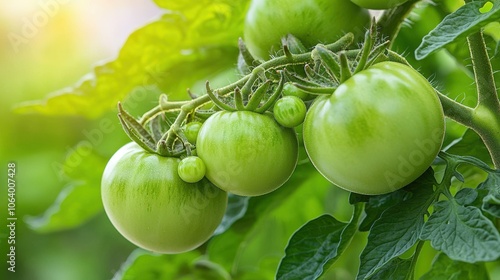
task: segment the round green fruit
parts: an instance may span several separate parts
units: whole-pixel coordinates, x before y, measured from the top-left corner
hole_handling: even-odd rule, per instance
[[[209,239],[222,220],[227,204],[227,193],[217,188],[206,179],[194,184],[184,182],[178,175],[178,167],[180,159],[160,156],[156,154],[148,153],[136,144],[132,142],[119,149],[111,158],[104,171],[101,184],[101,193],[105,211],[115,228],[129,241],[144,249],[161,253],[179,253],[191,250],[199,246]]]
[[[302,1],[288,0],[252,0],[246,16],[244,30],[244,38],[248,49],[255,58],[267,60],[273,54],[281,50],[281,39],[289,34],[293,35],[303,43],[306,48],[310,48],[319,43],[332,43],[348,32],[353,32],[357,38],[364,33],[370,22],[370,16],[367,10],[360,7],[347,0],[306,0]]]
[[[195,156],[189,156],[181,160],[178,167],[178,173],[181,179],[186,182],[191,183],[195,183],[203,179],[206,173],[206,168],[204,163],[199,157]]]
[[[416,71],[408,66],[393,62],[382,62],[356,74],[339,86],[332,95],[318,98],[308,111],[303,126],[304,144],[311,161],[322,175],[338,186],[352,192],[371,195],[387,193],[407,185],[421,175],[431,164],[440,150],[444,135],[445,127],[443,111],[436,92],[426,79]]]
[[[197,136],[202,125],[202,123],[197,121],[192,121],[194,122],[190,122],[184,126],[184,134],[187,139],[191,144],[195,144],[196,142]]]
[[[298,155],[298,144],[296,135],[293,129],[280,126],[271,115],[245,111],[238,111],[234,112],[220,111],[208,118],[201,128],[197,142],[197,149],[198,155],[204,162],[206,166],[206,177],[215,185],[225,191],[244,196],[256,196],[266,194],[278,188],[286,182],[293,172],[297,163]]]
[[[284,96],[276,102],[273,108],[274,117],[278,123],[285,127],[293,128],[301,124],[304,120],[306,113],[307,109],[305,104],[303,100],[298,97],[294,96]]]

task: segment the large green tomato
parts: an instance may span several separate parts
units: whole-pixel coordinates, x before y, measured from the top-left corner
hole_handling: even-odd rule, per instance
[[[246,16],[244,30],[244,39],[250,53],[257,58],[267,60],[274,53],[281,49],[281,38],[289,34],[295,35],[308,49],[319,43],[332,43],[347,32],[352,32],[357,36],[363,35],[370,20],[370,16],[367,10],[355,5],[348,0],[305,0],[301,1],[291,0],[252,0]]]
[[[440,149],[444,135],[444,117],[442,108],[436,93],[427,80],[416,71],[405,65],[393,62],[382,62],[356,74],[339,86],[331,96],[318,98],[308,111],[303,126],[304,143],[310,159],[320,173],[337,186],[353,192],[372,195],[386,193],[396,190],[410,183],[423,173],[432,163]]]
[[[145,151],[135,143],[129,143],[117,151],[112,157],[105,168],[102,180],[102,198],[105,210],[114,227],[128,240],[138,246],[151,251],[163,253],[180,253],[194,249],[209,239],[222,220],[227,204],[227,193],[214,186],[206,179],[194,184],[184,182],[177,174],[178,170],[179,159],[159,156]]]
[[[361,7],[368,9],[388,9],[396,7],[408,1],[409,0],[351,0],[353,3]]]
[[[245,111],[232,112],[222,111],[216,113],[206,120],[200,130],[196,146],[198,155],[206,165],[206,177],[219,188],[232,193],[244,196],[256,196],[268,193],[276,189],[285,183],[294,171],[298,158],[298,144],[296,135],[293,129],[280,126],[271,115]]]

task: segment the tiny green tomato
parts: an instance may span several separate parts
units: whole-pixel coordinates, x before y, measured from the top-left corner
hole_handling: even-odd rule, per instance
[[[295,96],[284,96],[275,103],[273,110],[274,116],[277,122],[283,126],[286,127],[292,128],[302,124],[306,115],[307,108],[304,102],[299,98]]]
[[[193,121],[186,124],[184,128],[184,134],[187,139],[191,144],[195,144],[200,129],[202,125],[202,123],[197,121]]]
[[[309,94],[301,89],[300,89],[291,83],[290,82],[286,82],[284,86],[282,92],[283,96],[295,96],[303,100],[309,100],[314,99],[314,95]]]
[[[199,157],[195,156],[190,156],[181,160],[178,167],[178,173],[181,179],[188,183],[195,183],[199,181],[204,177],[206,172],[206,168],[204,162]]]

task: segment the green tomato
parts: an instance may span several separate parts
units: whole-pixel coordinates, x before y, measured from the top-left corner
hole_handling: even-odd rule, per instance
[[[220,111],[209,117],[202,127],[198,136],[197,145],[198,156],[204,161],[207,169],[206,177],[219,188],[238,195],[247,196],[256,196],[266,194],[278,188],[286,182],[293,172],[297,163],[298,155],[298,146],[296,134],[293,129],[281,127],[272,116],[248,111],[238,111],[234,112]]]
[[[126,239],[138,246],[147,250],[162,253],[180,253],[194,249],[209,239],[222,220],[227,204],[227,194],[213,185],[206,179],[194,184],[184,182],[177,174],[178,166],[180,159],[160,156],[145,151],[135,143],[129,143],[117,151],[112,157],[105,168],[102,180],[101,193],[105,211],[113,225]]]
[[[309,100],[314,99],[315,96],[308,93],[297,87],[291,83],[289,82],[288,82],[284,84],[282,92],[283,96],[295,96],[301,99],[306,101]]]
[[[186,124],[184,128],[184,134],[187,139],[191,144],[195,144],[200,129],[202,125],[202,123],[197,121],[193,121]]]
[[[181,179],[189,183],[195,183],[203,179],[206,173],[206,168],[204,162],[199,157],[195,156],[190,156],[181,160],[178,167],[178,173]]]
[[[367,10],[355,5],[348,0],[306,0],[302,1],[288,0],[252,0],[246,16],[244,30],[244,38],[248,49],[253,56],[259,59],[269,60],[271,54],[281,50],[281,38],[291,34],[301,41],[307,49],[319,43],[331,43],[338,39],[347,32],[353,32],[358,38],[364,33],[370,21],[370,16]]]
[[[401,5],[408,1],[409,0],[351,0],[353,3],[361,7],[368,9],[382,10],[383,9],[390,9]]]
[[[305,103],[299,98],[295,96],[284,96],[275,103],[273,110],[274,116],[277,122],[283,126],[291,128],[295,127],[301,124],[304,120],[306,113],[307,109]]]
[[[407,185],[425,172],[435,158],[442,144],[445,128],[443,111],[437,95],[428,81],[415,70],[405,65],[393,62],[381,62],[354,75],[338,87],[332,95],[318,98],[308,111],[303,126],[304,144],[311,161],[322,175],[338,186],[352,192],[371,195],[387,193]]]

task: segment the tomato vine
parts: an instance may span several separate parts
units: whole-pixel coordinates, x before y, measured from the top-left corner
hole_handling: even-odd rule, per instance
[[[311,49],[306,49],[297,38],[290,35],[283,40],[281,54],[264,61],[253,57],[247,49],[243,40],[239,40],[239,57],[238,66],[243,76],[235,82],[218,88],[212,88],[207,80],[204,94],[197,95],[188,90],[192,100],[186,101],[169,101],[164,94],[157,105],[136,121],[119,106],[120,118],[125,129],[133,140],[149,151],[165,156],[183,157],[190,156],[199,143],[209,141],[188,139],[184,133],[184,128],[191,122],[215,124],[210,121],[225,111],[234,113],[247,112],[254,114],[263,114],[286,99],[291,86],[301,91],[301,97],[307,104],[308,113],[326,99],[318,96],[329,96],[362,74],[367,69],[382,67],[382,62],[391,61],[402,64],[416,72],[403,56],[391,50],[392,43],[397,37],[401,24],[419,1],[411,0],[395,8],[385,11],[378,21],[374,19],[360,47],[354,46],[355,36],[350,32],[332,44],[318,44]],[[412,273],[425,240],[429,240],[434,247],[444,252],[453,259],[465,261],[475,261],[474,257],[463,258],[442,244],[442,238],[432,234],[444,218],[451,223],[463,221],[465,215],[473,216],[490,233],[497,236],[489,220],[481,213],[463,202],[460,193],[456,195],[449,191],[454,178],[463,179],[457,169],[460,164],[467,163],[477,166],[494,178],[498,172],[476,159],[455,156],[442,152],[438,155],[445,164],[444,175],[439,184],[431,171],[422,174],[429,164],[417,173],[408,182],[388,190],[381,179],[380,188],[373,189],[375,175],[367,175],[371,181],[364,189],[346,187],[348,190],[391,198],[399,197],[393,209],[385,205],[386,212],[375,213],[380,218],[371,220],[371,230],[366,247],[361,256],[361,267],[357,278],[363,278],[388,273],[387,268],[397,264],[408,279],[413,279]],[[483,141],[490,154],[494,167],[500,166],[500,105],[495,84],[493,70],[482,33],[477,31],[467,37],[477,89],[478,102],[474,109],[456,101],[431,86],[430,92],[437,95],[445,116],[477,132]],[[251,196],[266,194],[283,184],[260,184],[266,187],[258,191],[250,185],[244,185],[252,179],[225,175],[223,179],[210,169],[228,170],[232,167],[226,164],[221,168],[219,159],[213,161],[217,154],[222,154],[224,150],[207,154],[205,147],[225,145],[212,136],[210,145],[201,145],[200,157],[207,162],[207,177],[223,190],[240,195]],[[394,219],[416,220],[412,231],[399,238],[406,241],[396,252],[383,251],[387,245],[375,240]],[[340,253],[353,236],[351,231],[356,230],[353,224],[338,223],[336,230],[339,235],[332,241]],[[351,220],[357,223],[362,203],[367,203],[366,212],[369,218],[372,210],[371,201],[379,198],[353,194],[351,199],[356,209]],[[326,216],[309,222],[296,232],[289,244],[290,248],[301,247],[293,241],[321,222],[334,218]],[[153,131],[161,131],[162,127],[154,120],[172,113],[173,119],[156,142]],[[283,119],[281,112],[276,115],[276,120],[285,127],[295,127],[302,122],[303,116],[290,123]],[[313,145],[319,155],[327,153],[327,143],[333,142],[331,137],[327,142]],[[288,251],[278,270],[278,276],[291,265],[287,256],[294,254]],[[328,255],[318,267],[317,276],[322,274],[323,266],[336,259],[337,255]],[[413,256],[407,260],[400,259],[401,253],[415,246]],[[317,163],[308,149],[310,159],[324,176],[333,181]],[[499,256],[490,251],[481,261],[490,261]],[[376,265],[372,264],[375,252],[384,252]],[[402,202],[408,203],[411,210],[398,215],[402,211]],[[266,170],[254,171],[251,167],[245,167],[249,174],[259,174]],[[239,149],[227,143],[226,148],[237,154]],[[467,223],[463,231],[474,231],[473,225]],[[207,138],[207,129],[202,126],[203,138]],[[496,211],[483,204],[484,211]],[[427,212],[430,206],[436,207],[434,213]],[[296,102],[305,103],[299,97],[294,97]],[[217,131],[226,131],[221,126],[217,125]],[[322,166],[333,166],[331,160]],[[405,67],[393,72],[406,72]],[[335,169],[339,169],[345,163],[341,162]],[[445,197],[447,202],[441,200],[441,194]],[[315,136],[304,140],[319,139]],[[458,232],[449,235],[459,235],[464,233]],[[234,122],[227,127],[236,127]],[[341,133],[341,130],[327,128]],[[289,171],[282,178],[288,178]],[[344,187],[342,183],[336,182],[339,186]],[[243,147],[249,143],[242,142]],[[390,145],[395,148],[396,142]],[[434,157],[437,152],[429,156]]]
[[[161,83],[176,85],[165,89],[158,85],[159,101],[138,118],[128,111],[126,101],[118,103],[118,117],[125,132],[134,143],[128,144],[112,158],[100,183],[105,209],[116,228],[127,238],[140,247],[165,253],[194,252],[179,257],[189,259],[190,268],[205,270],[225,279],[237,278],[266,279],[261,275],[239,271],[247,248],[269,250],[280,258],[265,276],[280,279],[316,279],[334,270],[343,252],[354,247],[360,252],[356,279],[413,279],[421,256],[431,249],[436,257],[431,269],[420,279],[446,278],[442,266],[480,277],[487,274],[484,263],[500,260],[500,103],[498,93],[498,41],[494,54],[483,27],[500,19],[500,0],[468,1],[454,12],[440,10],[437,26],[413,46],[402,45],[416,53],[402,55],[397,51],[402,35],[412,36],[412,14],[425,15],[419,10],[424,1],[415,0],[377,3],[386,9],[367,26],[368,11],[347,1],[351,10],[362,15],[359,26],[351,26],[332,42],[331,37],[305,38],[288,30],[307,30],[307,24],[318,24],[318,19],[301,21],[299,26],[285,13],[286,24],[278,26],[288,34],[278,34],[282,41],[263,42],[271,48],[256,51],[250,37],[236,39],[244,34],[245,13],[250,4],[224,0],[193,3],[181,0],[177,2],[157,0],[167,9],[184,11],[169,13],[143,31],[156,52],[142,64],[142,50],[152,47],[134,37],[124,54],[133,53],[127,67],[123,67],[122,58],[97,70],[99,99],[127,77],[137,82],[152,68]],[[439,84],[446,71],[430,83],[428,78],[442,57],[470,58],[471,65],[460,65],[461,77],[468,75],[476,82],[467,102],[458,101],[458,94]],[[221,85],[206,76],[225,67],[239,72],[238,77]],[[326,5],[322,0],[309,0],[304,7],[313,8],[311,13],[292,10],[297,18],[316,13],[317,4]],[[160,43],[172,29],[184,36],[179,44]],[[201,79],[202,83],[186,91],[190,100],[176,100],[181,87]],[[151,230],[136,231],[126,218],[132,214],[142,230],[156,224],[162,232]],[[88,80],[71,95],[80,102],[82,88],[93,88]],[[258,35],[273,26],[275,18],[265,14],[268,27],[255,29]],[[449,52],[429,61],[422,61],[444,47]],[[141,252],[130,257],[152,259],[162,257]],[[138,85],[126,80],[122,91]],[[126,75],[106,76],[124,71],[117,68],[130,68]],[[282,243],[270,242],[274,234],[280,235]],[[445,116],[449,124],[460,129],[445,129]],[[182,224],[179,233],[172,229],[172,224]],[[114,95],[113,105],[126,94]],[[342,199],[345,203],[340,211],[336,207]],[[135,160],[119,162],[119,156]],[[186,242],[177,248],[175,239]],[[165,55],[173,49],[177,56]],[[108,78],[113,81],[113,87],[106,84]],[[234,24],[233,32],[225,31]],[[204,226],[189,224],[191,220]],[[173,22],[182,26],[173,29]],[[48,107],[58,102],[46,102]]]

